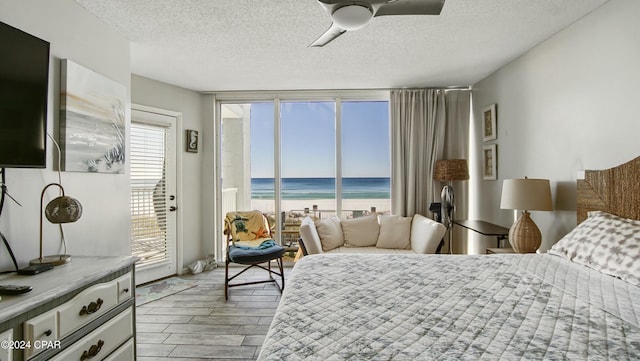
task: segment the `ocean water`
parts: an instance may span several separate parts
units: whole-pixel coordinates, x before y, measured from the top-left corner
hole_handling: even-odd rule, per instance
[[[282,178],[282,199],[333,199],[336,197],[335,186],[335,178]],[[343,178],[342,183],[342,199],[390,199],[390,178],[386,177],[379,178]],[[275,184],[273,178],[251,178],[251,189],[252,199],[274,199],[274,192]]]

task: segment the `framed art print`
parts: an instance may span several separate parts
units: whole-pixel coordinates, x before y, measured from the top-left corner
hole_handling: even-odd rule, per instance
[[[497,168],[496,164],[497,164],[496,160],[497,156],[497,148],[496,144],[487,145],[483,146],[483,180],[497,180]]]
[[[61,163],[64,171],[123,174],[125,170],[125,119],[127,99],[127,91],[125,86],[78,64],[68,59],[61,59],[60,128]]]
[[[496,119],[496,104],[494,103],[482,109],[483,129],[483,141],[495,140],[497,138]]]
[[[186,151],[192,153],[197,153],[198,151],[198,131],[196,130],[186,130]]]

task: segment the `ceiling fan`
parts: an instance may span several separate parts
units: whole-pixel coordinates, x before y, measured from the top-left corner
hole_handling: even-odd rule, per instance
[[[348,31],[356,30],[365,26],[372,18],[380,16],[399,15],[439,15],[444,5],[445,0],[360,0],[356,1],[338,0],[317,0],[320,4],[331,17],[333,21],[329,29],[310,45],[310,47],[321,47]]]

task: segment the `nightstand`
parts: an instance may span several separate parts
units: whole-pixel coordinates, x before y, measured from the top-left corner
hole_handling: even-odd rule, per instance
[[[486,254],[511,254],[515,253],[513,249],[511,248],[487,248],[486,250]]]

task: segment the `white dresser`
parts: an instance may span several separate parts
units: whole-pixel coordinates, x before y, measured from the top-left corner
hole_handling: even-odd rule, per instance
[[[29,285],[34,289],[22,295],[1,297],[0,306],[0,361],[83,360],[135,360],[135,290],[134,269],[135,257],[74,257],[72,262],[35,276],[0,276],[0,284]]]

